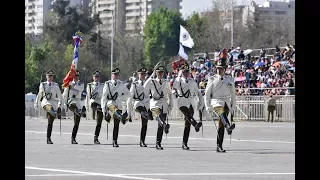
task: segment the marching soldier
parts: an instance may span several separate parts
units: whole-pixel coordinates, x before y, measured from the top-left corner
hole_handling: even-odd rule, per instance
[[[91,82],[87,84],[87,88],[86,90],[87,94],[85,102],[85,106],[88,111],[88,113],[91,108],[92,112],[95,112],[97,116],[94,140],[94,144],[100,144],[99,140],[98,139],[100,133],[102,121],[103,119],[103,114],[101,106],[101,99],[104,85],[101,83],[100,82],[100,75],[102,74],[98,70],[93,73],[93,82]],[[108,117],[106,120],[108,121]]]
[[[105,115],[109,112],[111,116],[112,116],[114,120],[113,137],[113,147],[119,147],[117,142],[119,130],[119,127],[120,121],[124,124],[126,123],[127,119],[127,112],[124,113],[122,112],[123,106],[126,106],[126,100],[128,99],[129,95],[130,94],[128,89],[124,84],[123,82],[119,80],[120,73],[120,69],[118,68],[114,68],[116,69],[112,70],[112,75],[111,80],[105,82],[103,90],[103,94],[101,100],[101,104],[103,112]]]
[[[218,61],[217,66],[217,73],[209,78],[207,86],[205,92],[205,102],[206,110],[212,115],[213,111],[218,117],[219,126],[217,134],[217,147],[216,152],[226,152],[222,147],[223,140],[224,136],[224,129],[225,127],[229,135],[231,135],[232,131],[235,127],[235,124],[230,124],[228,117],[229,112],[234,113],[235,103],[236,103],[235,94],[234,79],[230,76],[225,74],[225,69],[227,66],[225,61]]]
[[[54,71],[50,70],[46,73],[46,77],[47,81],[45,82],[40,83],[39,90],[36,100],[34,105],[37,110],[39,101],[41,102],[41,106],[47,113],[48,122],[47,131],[47,144],[54,144],[51,140],[51,136],[54,119],[58,117],[59,119],[61,116],[61,103],[63,102],[63,98],[58,84],[54,82],[53,81]],[[56,112],[58,111],[58,108],[60,112]]]
[[[70,82],[68,87],[64,88],[63,97],[66,101],[66,107],[71,110],[74,114],[74,124],[72,132],[71,141],[72,144],[78,144],[76,141],[76,137],[78,130],[81,116],[84,117],[86,117],[85,111],[86,112],[85,108],[82,108],[81,101],[81,93],[83,92],[84,88],[84,84],[80,82],[79,78],[80,74],[81,73],[77,70],[74,78],[72,82]]]
[[[188,76],[190,76],[190,72],[188,64],[184,64],[181,68],[179,75],[175,80],[173,84],[173,89],[175,89],[177,96],[177,103],[180,110],[184,115],[185,125],[183,136],[182,149],[186,150],[190,150],[187,144],[188,142],[190,131],[190,125],[194,126],[196,132],[198,132],[199,131],[201,126],[202,126],[202,122],[197,123],[197,121],[193,118],[194,112],[194,107],[198,110],[202,110],[204,104],[202,96],[199,92],[198,86],[196,82],[191,78]],[[193,95],[197,96],[197,100],[194,99]],[[198,102],[196,104],[196,106],[194,102]]]
[[[142,125],[140,135],[140,147],[148,147],[145,143],[145,139],[147,130],[148,118],[148,113],[150,100],[149,96],[147,96],[148,93],[144,91],[144,86],[143,86],[146,80],[146,68],[142,68],[137,71],[138,75],[138,80],[133,82],[131,87],[130,90],[130,94],[129,98],[127,102],[127,110],[129,119],[131,119],[132,113],[132,109],[133,109],[141,115],[141,121]]]
[[[172,101],[172,94],[171,89],[169,83],[163,77],[165,69],[164,66],[160,65],[156,65],[155,70],[151,76],[148,79],[144,85],[145,91],[151,93],[152,97],[150,100],[150,108],[153,116],[158,122],[158,127],[156,141],[156,148],[157,150],[161,150],[163,149],[161,145],[163,133],[164,130],[166,134],[170,132],[169,131],[170,125],[169,124],[165,122],[167,117],[168,112],[172,109],[173,102]],[[155,73],[157,77],[153,77],[154,75]]]

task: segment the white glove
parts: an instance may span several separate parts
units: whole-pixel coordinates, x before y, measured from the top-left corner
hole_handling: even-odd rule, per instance
[[[211,105],[208,107],[206,107],[206,111],[209,113],[212,113],[213,111],[213,107]]]
[[[38,104],[36,102],[34,105],[35,110],[36,109],[38,109]]]
[[[71,81],[72,82],[68,82],[70,83],[68,84],[73,86],[75,83]]]

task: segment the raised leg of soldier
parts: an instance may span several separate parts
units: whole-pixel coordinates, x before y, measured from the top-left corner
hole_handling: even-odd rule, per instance
[[[117,119],[123,123],[124,124],[126,123],[126,119],[124,117],[123,119],[122,113],[123,112],[116,107],[117,106],[111,105],[109,107],[108,105],[108,110],[112,116],[113,117]]]
[[[103,113],[101,111],[97,111],[96,113],[97,115],[96,126],[94,140],[94,144],[100,144],[99,140],[98,139],[100,133],[102,121],[103,119]]]
[[[80,111],[74,102],[73,104],[69,105],[69,109],[73,112],[74,112],[75,115],[80,116],[81,116],[81,112]]]
[[[158,122],[158,124],[160,124],[164,130],[167,135],[169,132],[170,125],[166,123],[166,114],[164,114],[162,109],[158,108],[155,108],[151,109],[153,116]]]
[[[78,130],[81,117],[75,113],[74,114],[74,125],[73,127],[71,140],[71,144],[78,144],[76,140],[76,137]]]
[[[218,107],[214,107],[214,110],[218,115],[221,120],[221,121],[225,127],[229,135],[230,134],[231,134],[233,129],[235,128],[235,124],[230,125],[230,123],[228,119],[228,115],[229,111],[227,107],[217,106]]]
[[[145,139],[147,130],[148,118],[148,113],[145,107],[140,106],[136,108],[136,111],[140,113],[141,115],[141,123],[142,127],[141,125],[140,138],[140,147],[147,147],[147,145],[145,143]]]
[[[195,128],[196,132],[198,132],[199,131],[201,126],[202,126],[202,122],[197,123],[195,119],[193,118],[194,112],[194,110],[192,106],[191,106],[188,108],[184,106],[182,106],[181,108],[180,106],[180,111],[184,114],[185,120],[189,121],[189,123],[193,125]]]

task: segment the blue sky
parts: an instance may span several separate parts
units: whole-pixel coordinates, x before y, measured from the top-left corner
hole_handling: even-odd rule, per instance
[[[193,11],[197,12],[201,12],[207,10],[205,9],[210,9],[212,6],[212,0],[182,0],[182,9],[179,11],[182,13],[183,17],[187,17],[187,16],[192,14]],[[252,0],[236,0],[237,5],[249,4]],[[258,4],[263,4],[264,1],[267,1],[265,0],[253,0]]]

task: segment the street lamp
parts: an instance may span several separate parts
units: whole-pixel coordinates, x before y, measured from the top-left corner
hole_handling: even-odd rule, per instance
[[[114,39],[114,10],[109,9],[105,9],[105,10],[102,11],[105,12],[111,12],[112,14],[112,25],[111,40],[111,72],[113,69],[113,51],[114,47],[113,49]]]

